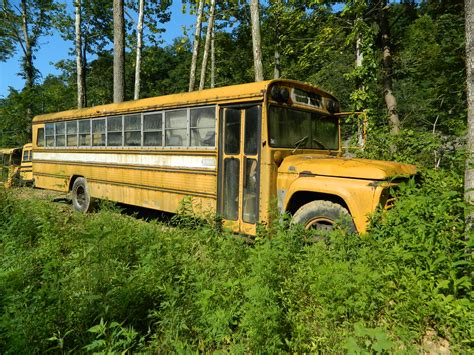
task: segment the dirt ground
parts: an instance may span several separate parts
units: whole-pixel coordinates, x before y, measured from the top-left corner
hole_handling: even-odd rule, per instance
[[[72,213],[73,211],[70,194],[66,193],[29,187],[15,187],[7,189],[17,197],[22,199],[26,199],[36,198],[53,203],[56,208],[66,213]],[[155,221],[164,223],[164,228],[168,228],[168,226],[173,214],[165,212],[134,206],[119,203],[115,203],[118,212],[124,215],[128,215],[140,220],[149,221],[153,220]],[[95,210],[100,209],[99,205]]]
[[[48,190],[41,189],[29,187],[15,187],[7,189],[12,192],[16,196],[23,199],[36,198],[52,201],[61,200],[70,200],[69,196],[65,193]]]

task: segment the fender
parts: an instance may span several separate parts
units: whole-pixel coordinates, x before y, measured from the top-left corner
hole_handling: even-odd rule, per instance
[[[343,199],[346,204],[353,219],[358,232],[362,234],[366,232],[366,227],[368,218],[368,214],[374,211],[377,204],[374,200],[376,190],[382,189],[373,184],[373,181],[369,180],[345,178],[340,178],[321,176],[308,176],[304,177],[299,177],[290,183],[289,187],[286,191],[282,206],[284,211],[287,211],[289,202],[295,193],[305,191],[333,195]],[[278,186],[278,191],[285,191],[284,186]]]

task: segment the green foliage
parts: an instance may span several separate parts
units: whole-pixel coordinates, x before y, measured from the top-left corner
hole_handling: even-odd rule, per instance
[[[394,343],[388,339],[387,335],[382,328],[366,328],[362,323],[356,323],[354,326],[354,335],[348,338],[344,347],[349,354],[356,354],[365,353],[368,351],[375,354],[381,354],[388,353],[394,348]]]
[[[0,146],[21,146],[26,143],[31,141],[31,115],[60,111],[68,109],[74,105],[73,101],[73,88],[67,85],[67,81],[64,78],[50,75],[46,77],[41,86],[36,86],[29,90],[18,91],[10,88],[9,94],[7,98],[0,101]]]
[[[441,167],[455,170],[460,175],[464,169],[465,153],[464,139],[453,136],[447,136],[436,133],[419,131],[412,129],[404,129],[397,135],[392,135],[385,127],[381,129],[375,128],[369,131],[366,147],[364,151],[359,151],[358,155],[365,158],[387,160],[392,160],[412,164],[416,164],[420,167],[435,168]]]
[[[125,328],[120,324],[116,322],[112,322],[109,324],[101,318],[100,323],[88,329],[88,332],[94,334],[96,338],[90,343],[82,348],[89,352],[98,353],[98,352],[105,353],[113,353],[118,352],[125,353],[130,350],[141,346],[143,342],[143,336],[141,339],[138,334],[132,327]]]
[[[175,227],[153,221],[145,222],[124,215],[106,204],[96,214],[84,215],[69,212],[68,206],[17,198],[14,192],[0,190],[0,347],[8,353],[43,352],[47,350],[110,352],[128,351],[179,352],[224,350],[230,352],[318,352],[385,353],[401,350],[418,351],[424,333],[431,329],[449,342],[451,350],[461,352],[467,350],[473,338],[472,275],[472,255],[466,252],[468,243],[463,237],[462,178],[454,171],[428,170],[422,174],[422,185],[410,183],[399,188],[397,205],[387,213],[379,212],[373,216],[370,232],[365,237],[334,232],[326,242],[307,243],[302,230],[289,226],[286,220],[268,229],[261,229],[255,243],[251,244],[221,232],[211,224],[195,221],[186,203]]]
[[[438,130],[445,134],[462,134],[465,126],[466,108],[465,90],[464,51],[464,34],[459,29],[463,27],[463,13],[443,14],[436,18],[425,14],[403,29],[399,54],[396,58],[395,75],[400,79],[396,83],[396,89],[399,93],[400,111],[405,118],[403,125],[411,127],[423,127],[428,130]]]

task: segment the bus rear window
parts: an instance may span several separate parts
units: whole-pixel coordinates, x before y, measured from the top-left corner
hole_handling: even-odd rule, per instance
[[[44,145],[44,128],[39,128],[37,132],[37,142],[36,142],[38,147],[43,147]]]

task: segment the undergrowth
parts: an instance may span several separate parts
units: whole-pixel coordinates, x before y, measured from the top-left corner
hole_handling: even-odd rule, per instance
[[[424,335],[431,331],[449,342],[451,351],[462,352],[471,349],[474,325],[471,284],[472,268],[472,241],[464,238],[462,180],[455,174],[426,171],[420,188],[409,182],[401,188],[395,208],[389,212],[374,214],[369,234],[362,237],[335,232],[324,242],[307,243],[304,231],[283,221],[269,229],[262,229],[253,245],[219,230],[217,221],[204,222],[182,214],[174,221],[174,227],[155,221],[146,222],[123,214],[106,204],[99,213],[87,215],[74,213],[44,201],[19,199],[5,190],[0,191],[0,351],[4,353],[83,352],[177,352],[222,350],[232,352],[324,352],[377,353],[421,351]]]

